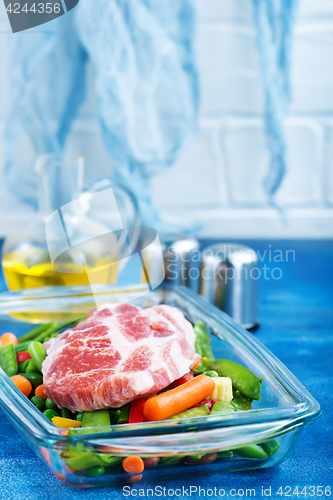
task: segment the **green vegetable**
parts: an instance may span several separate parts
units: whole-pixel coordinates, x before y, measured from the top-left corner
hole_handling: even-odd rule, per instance
[[[173,456],[171,457],[166,457],[162,459],[158,462],[157,466],[169,465],[177,463],[184,457],[180,456]]]
[[[25,372],[26,369],[28,364],[29,364],[30,359],[29,359],[25,361],[24,362],[19,364],[18,367],[18,372]]]
[[[106,465],[105,463],[99,455],[87,451],[83,453],[77,453],[72,455],[64,458],[66,465],[75,471],[79,471],[93,467],[102,467]]]
[[[46,351],[44,347],[40,342],[34,341],[29,345],[28,350],[29,354],[30,354],[33,361],[37,368],[41,373],[42,370],[42,364],[46,357]]]
[[[87,314],[85,314],[60,323],[56,321],[49,324],[48,328],[41,332],[38,336],[33,339],[36,341],[42,343],[53,336],[55,333],[66,328],[75,326],[80,322],[84,320],[87,316]]]
[[[31,380],[30,381],[35,388],[43,383],[43,378],[41,374],[39,373],[29,373],[23,372],[25,373],[19,373],[23,376],[29,380]]]
[[[273,439],[262,443],[260,443],[260,445],[267,454],[269,456],[273,456],[279,450],[280,446],[279,442],[277,440]]]
[[[33,396],[31,399],[31,401],[34,405],[35,406],[42,412],[45,410],[45,402],[43,398],[39,396]]]
[[[17,354],[18,352],[27,351],[29,346],[31,342],[32,341],[27,341],[21,344],[17,344],[19,345],[15,346],[15,353]],[[18,340],[20,340],[19,338]]]
[[[211,341],[204,322],[199,320],[194,326],[194,331],[196,335],[195,347],[195,351],[203,357],[211,359],[215,359],[213,352],[211,348]]]
[[[234,391],[234,395],[233,399],[231,403],[233,407],[234,407],[236,411],[242,411],[251,410],[252,408],[252,401],[249,399],[245,397],[238,391]]]
[[[26,374],[27,373],[35,373],[39,372],[39,371],[33,360],[34,359],[29,359],[25,369]]]
[[[210,415],[217,415],[221,414],[232,413],[236,412],[235,408],[233,407],[232,403],[229,403],[221,401],[217,401],[214,405],[210,413]]]
[[[45,403],[46,408],[52,410],[58,410],[58,408],[56,404],[56,403],[53,402],[50,398],[46,398]]]
[[[65,408],[61,408],[60,411],[60,416],[64,418],[73,419],[76,417],[74,415],[69,409]]]
[[[78,413],[76,416],[76,420],[78,421],[82,421],[83,415],[83,413]]]
[[[208,376],[215,378],[213,377],[219,377],[219,375],[216,371],[212,370],[209,370],[202,373],[205,375]]]
[[[29,331],[23,335],[18,339],[19,344],[23,344],[27,341],[35,340],[34,339],[43,332],[57,325],[57,321],[52,321],[52,322],[45,324],[39,326]]]
[[[86,472],[88,477],[89,476],[91,477],[103,475],[105,472],[105,468],[100,466],[95,466],[95,467],[88,468]]]
[[[176,419],[189,418],[201,416],[209,415],[210,412],[206,403],[204,405],[197,407],[191,408],[185,411],[170,417],[170,419]]]
[[[268,458],[268,454],[259,446],[254,444],[250,444],[243,447],[233,450],[234,452],[235,453],[243,457],[253,459],[257,459],[264,460]]]
[[[210,367],[208,368],[215,371],[222,377],[229,377],[232,381],[233,388],[239,391],[244,396],[250,399],[254,399],[259,400],[261,387],[259,380],[250,370],[234,362],[226,360],[214,360],[208,359],[203,361]]]
[[[130,404],[126,404],[118,410],[119,412],[117,419],[117,425],[122,424],[128,423],[129,421]]]
[[[13,344],[8,344],[0,348],[0,366],[9,377],[10,377],[17,374],[18,368],[17,360],[15,350]]]
[[[88,411],[84,412],[82,420],[82,427],[88,427],[109,426],[110,424],[110,419],[109,410],[105,409],[104,410],[100,410],[88,412]]]
[[[47,409],[42,413],[51,421],[53,417],[59,416],[58,412],[54,411],[56,410],[51,409]]]
[[[221,451],[223,452],[218,452],[217,455],[218,458],[229,458],[233,456],[233,452],[231,451]]]

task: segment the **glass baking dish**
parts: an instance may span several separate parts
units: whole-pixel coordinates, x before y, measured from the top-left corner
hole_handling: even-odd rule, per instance
[[[79,487],[89,487],[125,483],[141,480],[159,480],[198,474],[245,470],[270,467],[286,459],[292,451],[304,426],[316,420],[321,414],[320,406],[289,370],[254,337],[237,324],[232,319],[187,288],[163,286],[148,293],[145,284],[120,288],[113,286],[101,286],[94,289],[94,296],[89,286],[61,287],[48,287],[0,294],[0,319],[1,331],[10,331],[19,336],[31,328],[31,323],[67,318],[91,311],[98,304],[109,302],[134,302],[143,308],[162,303],[178,307],[193,324],[200,319],[204,321],[212,338],[212,347],[216,357],[236,361],[250,369],[259,377],[263,377],[261,401],[254,401],[252,410],[232,414],[165,421],[161,422],[104,427],[78,429],[73,436],[56,427],[13,385],[5,373],[0,369],[0,404],[21,436],[36,453],[43,459],[54,474],[68,485]],[[75,472],[66,465],[64,458],[74,446],[76,454],[92,453],[109,463],[101,476],[92,477],[84,470]],[[272,439],[278,440],[280,447],[277,453],[265,460],[244,458],[237,454],[237,449],[248,444],[265,442]],[[125,473],[121,465],[122,458],[135,454],[143,458],[160,457],[160,462],[154,467],[145,469],[141,475]],[[193,464],[187,462],[186,456],[218,453],[218,458],[211,463]]]

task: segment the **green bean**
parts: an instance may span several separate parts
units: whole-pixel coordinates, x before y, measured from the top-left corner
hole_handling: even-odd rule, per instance
[[[217,458],[231,458],[233,456],[233,452],[231,450],[229,451],[222,451],[217,453]]]
[[[211,341],[205,325],[203,321],[199,320],[194,326],[194,331],[196,335],[195,347],[195,351],[202,356],[210,359],[214,359],[214,355],[211,346]]]
[[[42,412],[45,410],[45,402],[43,398],[39,396],[33,396],[31,399],[31,401],[34,405],[35,406]]]
[[[206,403],[204,405],[197,407],[191,408],[187,410],[173,416],[169,419],[174,419],[191,418],[201,416],[209,415],[210,412]]]
[[[76,416],[76,420],[78,421],[82,421],[83,415],[83,413],[78,413]]]
[[[28,350],[29,354],[30,354],[33,361],[37,368],[41,373],[42,370],[42,364],[46,357],[46,351],[43,345],[36,341],[34,341],[29,345]]]
[[[117,422],[118,426],[120,424],[124,424],[129,422],[129,418],[130,404],[126,404],[120,408],[120,411],[119,416]]]
[[[170,456],[172,457],[167,457],[163,458],[158,462],[157,466],[169,465],[177,463],[184,457],[180,456]]]
[[[89,315],[85,314],[60,323],[58,322],[54,322],[55,324],[44,331],[33,340],[40,342],[41,343],[42,343],[46,341],[46,339],[50,338],[57,332],[58,332],[63,329],[69,327],[73,327],[75,326],[80,322],[82,321]]]
[[[259,400],[261,387],[259,380],[250,370],[234,362],[226,360],[208,360],[203,360],[209,365],[210,369],[218,372],[219,376],[231,378],[232,382],[233,388],[237,390],[244,396],[250,399],[254,399]]]
[[[86,472],[87,474],[87,476],[92,477],[103,475],[105,472],[105,468],[101,466],[93,466],[95,467],[88,468]]]
[[[8,344],[0,348],[0,366],[9,377],[10,377],[17,374],[18,369],[18,365],[14,347],[13,344]]]
[[[54,411],[56,410],[51,409],[47,409],[43,412],[43,416],[44,415],[51,421],[53,417],[59,416],[58,412]]]
[[[90,427],[105,426],[109,426],[110,424],[110,419],[109,410],[105,409],[101,410],[91,411],[88,411],[84,412],[82,420],[82,427]]]
[[[260,445],[267,454],[268,456],[272,456],[275,454],[276,454],[280,447],[280,445],[278,441],[274,439],[261,443],[260,444]]]
[[[250,444],[234,450],[233,449],[234,453],[235,453],[243,457],[253,459],[257,459],[264,460],[268,458],[268,454],[259,446],[254,444]]]
[[[58,408],[56,404],[56,403],[53,402],[50,398],[46,398],[45,403],[46,408],[52,410],[58,410]]]
[[[18,373],[28,379],[32,384],[35,388],[43,383],[43,378],[41,374],[39,373],[29,373],[23,372],[25,373]]]
[[[60,411],[60,416],[64,418],[70,419],[74,419],[75,417],[75,415],[69,409],[65,408],[61,408]]]
[[[41,325],[29,331],[23,335],[18,339],[19,344],[21,344],[27,341],[30,341],[35,339],[38,335],[47,330],[51,327],[56,325],[58,321],[52,321],[52,322]]]
[[[19,345],[15,346],[15,353],[17,354],[18,352],[27,351],[29,346],[32,341],[27,341],[21,344],[17,344]]]

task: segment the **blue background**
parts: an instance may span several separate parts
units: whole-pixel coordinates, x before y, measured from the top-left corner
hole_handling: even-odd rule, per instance
[[[274,468],[243,472],[198,476],[161,482],[160,486],[173,489],[192,486],[207,488],[224,488],[230,498],[230,489],[256,488],[256,497],[261,497],[261,488],[272,488],[271,498],[285,498],[277,494],[278,487],[298,486],[300,491],[305,486],[331,486],[333,495],[333,440],[332,436],[333,376],[333,241],[244,241],[262,254],[266,251],[266,256],[260,266],[266,264],[269,268],[280,267],[283,273],[280,280],[259,279],[259,314],[260,328],[254,335],[271,350],[296,376],[318,401],[322,407],[323,415],[316,423],[304,429],[299,442],[292,456],[285,462]],[[51,500],[61,498],[62,500],[132,498],[123,496],[122,486],[87,490],[79,490],[66,486],[56,479],[29,448],[0,411],[0,500]],[[285,250],[295,250],[295,263],[289,253],[289,262],[274,262],[275,249],[282,250],[285,261]],[[140,489],[154,488],[158,483],[135,483],[131,488]],[[318,498],[310,495],[306,494],[297,498]],[[2,279],[0,285],[1,290],[7,289]],[[204,241],[202,247],[211,242]],[[190,498],[185,495],[176,498]],[[268,257],[272,250],[272,260]],[[198,498],[198,494],[191,497]]]

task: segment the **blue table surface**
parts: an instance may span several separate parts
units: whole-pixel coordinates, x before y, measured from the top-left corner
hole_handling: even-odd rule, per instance
[[[322,406],[323,415],[319,420],[304,429],[299,442],[292,456],[280,465],[269,469],[189,477],[157,483],[134,483],[129,498],[136,496],[154,498],[151,490],[158,485],[166,488],[165,498],[171,496],[172,492],[167,493],[168,489],[185,488],[178,498],[189,498],[189,486],[215,489],[223,488],[227,497],[239,498],[243,495],[239,489],[254,488],[257,497],[262,495],[262,489],[271,488],[271,498],[284,498],[276,492],[282,486],[285,494],[288,486],[292,487],[291,494],[292,498],[316,498],[320,496],[320,490],[309,489],[310,486],[331,486],[333,495],[333,430],[332,425],[333,389],[333,241],[243,241],[259,252],[259,267],[262,273],[259,283],[259,316],[260,328],[254,335],[271,350],[297,377]],[[74,489],[63,484],[48,470],[20,437],[0,409],[0,500],[49,500],[61,498],[61,500],[126,498],[122,486],[84,490]],[[280,279],[272,279],[271,272],[275,267],[281,269],[282,275]],[[301,490],[307,485],[307,494],[297,496],[292,494],[296,486]],[[0,291],[7,290],[2,276],[0,276]],[[276,270],[272,273],[276,278],[281,274]],[[192,493],[191,498],[199,498],[198,493]],[[211,242],[203,241],[203,247]],[[266,280],[263,269],[266,264]],[[286,254],[287,249],[293,251]]]

